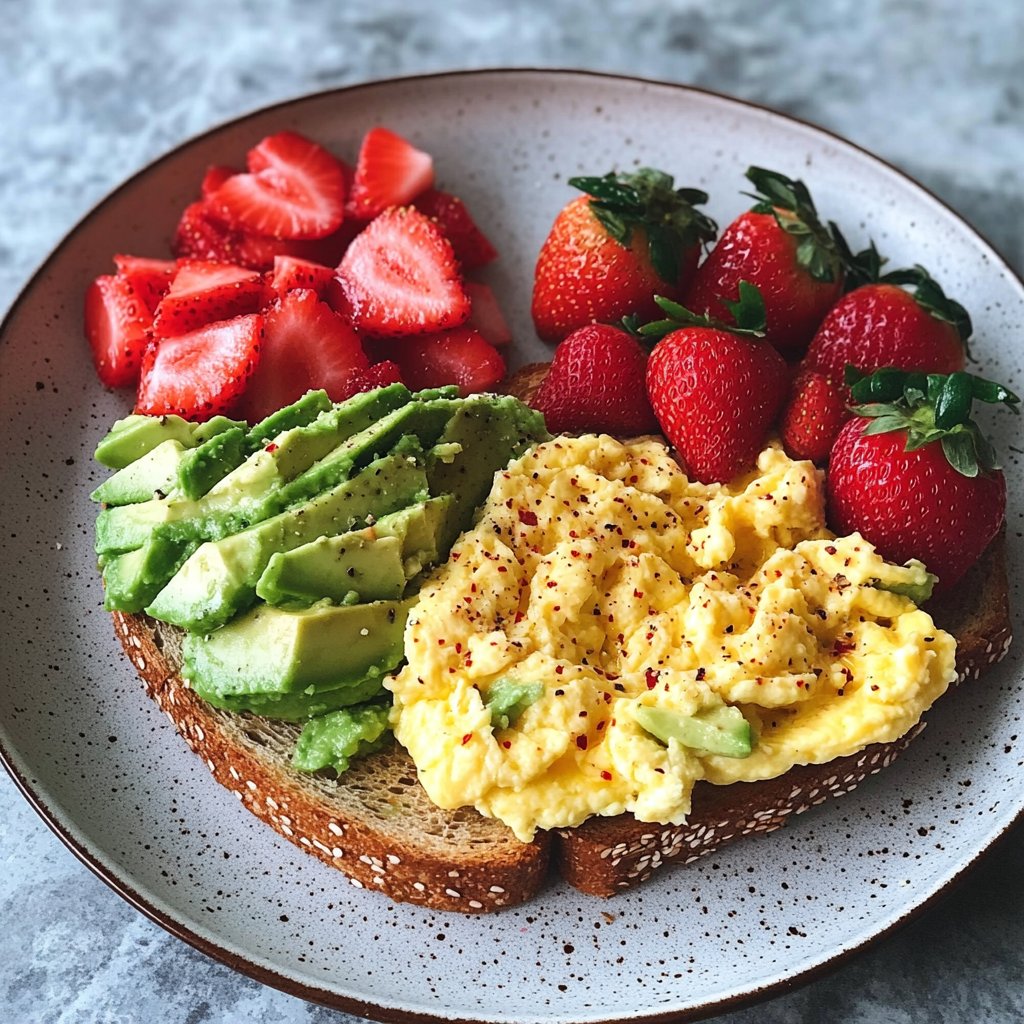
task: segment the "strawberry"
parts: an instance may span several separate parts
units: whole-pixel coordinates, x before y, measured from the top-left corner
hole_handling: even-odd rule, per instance
[[[334,268],[291,256],[279,255],[275,256],[270,281],[271,290],[278,296],[282,296],[288,291],[301,288],[315,291],[320,298],[326,297],[330,285],[335,279],[336,273]]]
[[[155,336],[162,337],[184,334],[206,324],[257,311],[263,303],[263,280],[259,273],[248,269],[211,261],[184,260],[180,262],[167,294],[161,300],[156,311],[153,328]]]
[[[123,254],[115,254],[114,260],[119,276],[127,281],[152,313],[155,310],[160,300],[170,287],[170,283],[177,269],[177,265],[174,261],[140,257]]]
[[[755,186],[759,203],[731,223],[693,278],[682,302],[691,310],[720,318],[726,314],[728,296],[734,296],[741,278],[758,287],[766,306],[766,339],[787,355],[804,351],[822,319],[841,294],[844,271],[838,246],[830,231],[820,223],[812,199],[804,183],[758,167],[750,167],[745,175]]]
[[[230,176],[204,200],[232,227],[251,233],[282,239],[322,239],[339,229],[343,221],[346,195],[344,171],[339,161],[324,148],[297,133],[285,131],[265,138],[246,154],[249,173]]]
[[[223,184],[229,178],[241,173],[239,169],[223,165],[209,165],[203,177],[200,192],[203,199],[207,198]]]
[[[463,270],[472,270],[491,262],[498,257],[498,252],[476,224],[462,200],[451,194],[437,189],[431,188],[416,198],[412,205],[436,222],[441,231],[450,242]]]
[[[498,348],[510,343],[513,337],[512,332],[503,314],[492,289],[486,284],[465,280],[464,287],[471,304],[471,310],[467,325],[476,329],[489,342]]]
[[[390,209],[377,217],[352,242],[337,268],[344,305],[356,327],[372,335],[393,336],[432,333],[461,326],[470,314],[470,303],[462,284],[452,247],[431,220],[413,208]]]
[[[694,189],[673,189],[673,178],[660,171],[644,167],[635,173],[571,178],[568,184],[588,194],[571,201],[558,215],[536,261],[531,311],[537,332],[544,341],[559,342],[577,328],[596,321],[616,321],[630,313],[646,319],[659,313],[653,298],[656,291],[671,299],[679,298],[698,262],[701,244],[715,237],[716,224],[694,207],[707,201],[707,194]]]
[[[887,367],[938,373],[952,373],[964,368],[967,342],[972,330],[969,315],[960,304],[947,297],[937,282],[921,266],[878,276],[848,292],[828,313],[817,330],[805,356],[804,366],[822,373],[838,384],[842,384],[844,368],[850,364],[866,374]],[[907,291],[900,285],[912,285],[913,291]]]
[[[143,301],[128,279],[120,276],[104,275],[95,279],[86,291],[84,314],[84,327],[98,376],[106,387],[125,387],[134,385],[138,378],[141,360],[149,340],[149,333],[152,323],[152,312],[147,303]]]
[[[369,364],[355,330],[310,290],[289,291],[266,310],[263,342],[260,363],[248,385],[243,403],[245,417],[251,420],[261,419],[314,388],[324,388],[333,401],[341,400],[350,394],[347,383],[353,373],[367,370]]]
[[[574,433],[599,432],[628,436],[657,432],[659,427],[648,399],[645,381],[648,355],[635,337],[620,327],[602,324],[590,324],[576,329],[558,345],[549,370],[531,404],[543,413],[550,431]]]
[[[779,352],[764,340],[765,309],[756,287],[740,281],[738,302],[726,303],[736,326],[699,316],[660,297],[659,304],[670,318],[641,328],[642,335],[661,338],[648,359],[646,382],[652,407],[665,436],[674,445],[692,477],[704,483],[725,482],[752,466],[785,399],[789,371]]]
[[[375,127],[368,131],[361,144],[346,211],[357,220],[369,221],[390,207],[407,205],[433,185],[434,175],[432,158],[395,133],[381,127]]]
[[[473,393],[493,390],[505,375],[505,363],[500,354],[474,328],[462,327],[438,333],[394,340],[388,346],[389,357],[398,367],[405,383],[414,390],[457,384],[463,396]]]
[[[263,317],[257,313],[207,325],[185,334],[156,340],[147,350],[143,359],[135,412],[153,415],[176,414],[190,420],[204,420],[214,415],[228,412],[255,370],[260,357],[260,346],[263,330]]]
[[[845,389],[836,385],[821,373],[811,370],[805,370],[797,375],[792,386],[787,404],[781,416],[781,440],[786,451],[793,459],[808,459],[819,465],[826,464],[834,440],[850,415],[846,406]]]
[[[355,394],[386,386],[395,383],[404,383],[400,369],[396,363],[388,359],[374,364],[363,370],[353,370],[347,378],[339,394],[338,401],[342,400]]]
[[[1017,412],[1020,399],[1001,385],[961,372],[943,375],[891,370],[869,376],[851,374],[854,399],[868,403],[855,407],[856,417],[846,424],[833,446],[828,477],[829,524],[839,533],[860,532],[888,560],[900,563],[917,558],[938,578],[935,593],[948,592],[980,556],[1001,527],[1005,516],[1005,481],[992,448],[971,418],[973,400],[1005,404]]]

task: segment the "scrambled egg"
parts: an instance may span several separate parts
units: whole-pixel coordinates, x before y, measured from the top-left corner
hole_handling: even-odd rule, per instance
[[[407,666],[387,683],[395,696],[392,723],[432,801],[445,808],[470,805],[507,823],[524,842],[538,829],[576,825],[592,815],[632,811],[639,820],[677,824],[689,813],[691,788],[701,778],[717,784],[774,777],[799,764],[824,762],[903,735],[954,679],[955,642],[908,598],[876,586],[907,584],[914,570],[886,564],[860,535],[835,539],[824,527],[822,477],[809,462],[793,462],[775,445],[762,452],[755,471],[727,485],[691,483],[661,441],[647,438],[628,443],[593,435],[541,444],[497,476],[477,526],[461,538],[447,562],[423,588],[404,635]],[[696,718],[727,705],[740,709],[754,739],[749,757],[728,757],[656,737],[639,725],[633,713],[643,705]],[[533,700],[514,717],[493,721],[487,694],[498,681],[527,684]]]

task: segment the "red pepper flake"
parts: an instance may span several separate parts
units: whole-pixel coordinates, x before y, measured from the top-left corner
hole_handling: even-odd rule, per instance
[[[451,560],[455,562],[459,561],[461,554],[460,552],[455,552],[450,555]]]
[[[518,512],[518,518],[521,524],[528,526],[536,526],[538,523],[537,515],[531,510],[525,509],[520,509]]]
[[[558,585],[557,581],[551,580],[546,583],[546,587],[550,589],[554,588]]]
[[[855,649],[855,644],[846,640],[838,639],[834,642],[832,653],[834,657],[840,657],[849,653]]]
[[[499,565],[497,569],[498,573],[507,573],[508,569],[507,566],[503,565]]]
[[[646,684],[648,689],[654,689],[657,684],[659,676],[658,672],[650,668],[648,668],[645,673]]]
[[[835,555],[837,552],[836,546],[829,545],[825,547],[826,553],[830,555]]]
[[[443,638],[438,638],[437,642],[439,646],[444,646],[446,642],[447,641]]]
[[[461,742],[462,745],[465,745],[469,743],[473,736],[471,732],[463,735]]]
[[[703,667],[698,667],[696,674],[696,681],[703,681],[706,676],[706,669]]]
[[[564,671],[564,665],[557,665],[555,668],[555,673],[558,675],[562,675]]]
[[[272,442],[266,445],[264,451],[272,453],[278,449],[278,445]]]
[[[606,781],[612,781],[612,774],[606,770],[602,770],[600,774],[602,779]]]
[[[525,617],[523,611],[517,611],[515,617],[514,622],[517,624],[521,622]]]
[[[586,750],[588,746],[588,739],[586,735],[583,735],[576,737],[576,746],[581,750]]]
[[[633,596],[638,600],[643,598],[643,592],[637,589],[634,589]]]
[[[511,748],[511,741],[507,740],[503,740],[502,743],[503,748],[507,750]]]
[[[457,654],[461,654],[462,652],[462,646],[461,642],[457,642],[455,645],[455,650]]]

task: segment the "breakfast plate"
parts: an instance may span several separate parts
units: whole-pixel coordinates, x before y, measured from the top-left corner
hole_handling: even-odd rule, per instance
[[[822,211],[860,248],[870,239],[899,266],[923,262],[974,316],[977,371],[1021,391],[1024,357],[1015,340],[1024,321],[1024,286],[996,252],[940,201],[885,163],[826,132],[758,107],[680,86],[583,73],[520,70],[459,73],[377,83],[323,93],[268,108],[213,130],[142,169],[81,221],[26,286],[0,330],[0,410],[7,450],[0,471],[6,511],[0,546],[5,637],[0,654],[0,755],[18,786],[65,843],[118,893],[176,936],[256,979],[312,1000],[384,1020],[589,1021],[693,1019],[767,996],[817,974],[907,920],[948,887],[1024,814],[1021,665],[1017,651],[978,683],[968,682],[932,709],[925,732],[897,762],[847,796],[801,814],[781,831],[735,844],[605,902],[553,884],[534,902],[484,917],[465,917],[392,904],[280,840],[217,785],[147,698],[114,638],[94,564],[90,492],[102,476],[91,451],[130,400],[97,384],[80,329],[82,294],[117,251],[163,256],[178,216],[208,164],[234,162],[260,137],[282,129],[301,131],[340,153],[354,153],[366,128],[384,123],[432,152],[441,186],[457,190],[502,255],[487,273],[514,331],[512,366],[551,357],[532,331],[528,295],[534,260],[554,215],[570,196],[567,177],[650,163],[711,194],[708,212],[723,225],[747,205],[743,172],[749,164],[776,168],[808,182]],[[1008,454],[1009,560],[1018,561],[1022,485],[1010,416],[991,418],[998,450]],[[1015,581],[1010,603],[1019,610],[1024,596]]]

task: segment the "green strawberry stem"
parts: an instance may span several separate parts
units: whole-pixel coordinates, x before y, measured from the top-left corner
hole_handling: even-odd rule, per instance
[[[751,166],[745,174],[755,187],[756,193],[744,193],[757,201],[753,208],[753,212],[773,214],[780,227],[797,240],[797,263],[817,281],[834,282],[844,273],[844,267],[836,242],[829,230],[820,221],[810,192],[802,181],[789,178],[777,171]]]
[[[728,331],[735,334],[752,338],[761,338],[765,337],[766,313],[764,301],[758,287],[744,280],[738,284],[738,296],[736,301],[722,300],[734,319],[732,324],[702,314],[698,314],[663,296],[654,296],[655,302],[667,314],[667,318],[638,326],[635,316],[623,318],[623,328],[642,338],[656,341],[683,327],[702,327]]]
[[[712,241],[717,235],[717,223],[695,207],[708,201],[708,195],[699,189],[674,188],[674,179],[664,172],[651,168],[642,168],[631,174],[611,172],[602,177],[572,177],[568,183],[591,196],[590,209],[609,235],[623,246],[629,246],[634,228],[642,229],[646,234],[651,265],[662,280],[674,286],[679,282],[683,254],[690,247]]]
[[[843,376],[856,404],[850,407],[855,414],[873,420],[863,431],[868,435],[904,430],[907,436],[905,450],[911,452],[933,442],[939,442],[948,462],[958,473],[970,478],[1000,468],[993,447],[970,416],[974,400],[992,404],[1003,404],[1015,413],[1019,413],[1020,398],[1003,385],[962,371],[946,375],[904,371],[889,367],[868,375],[848,365]]]

